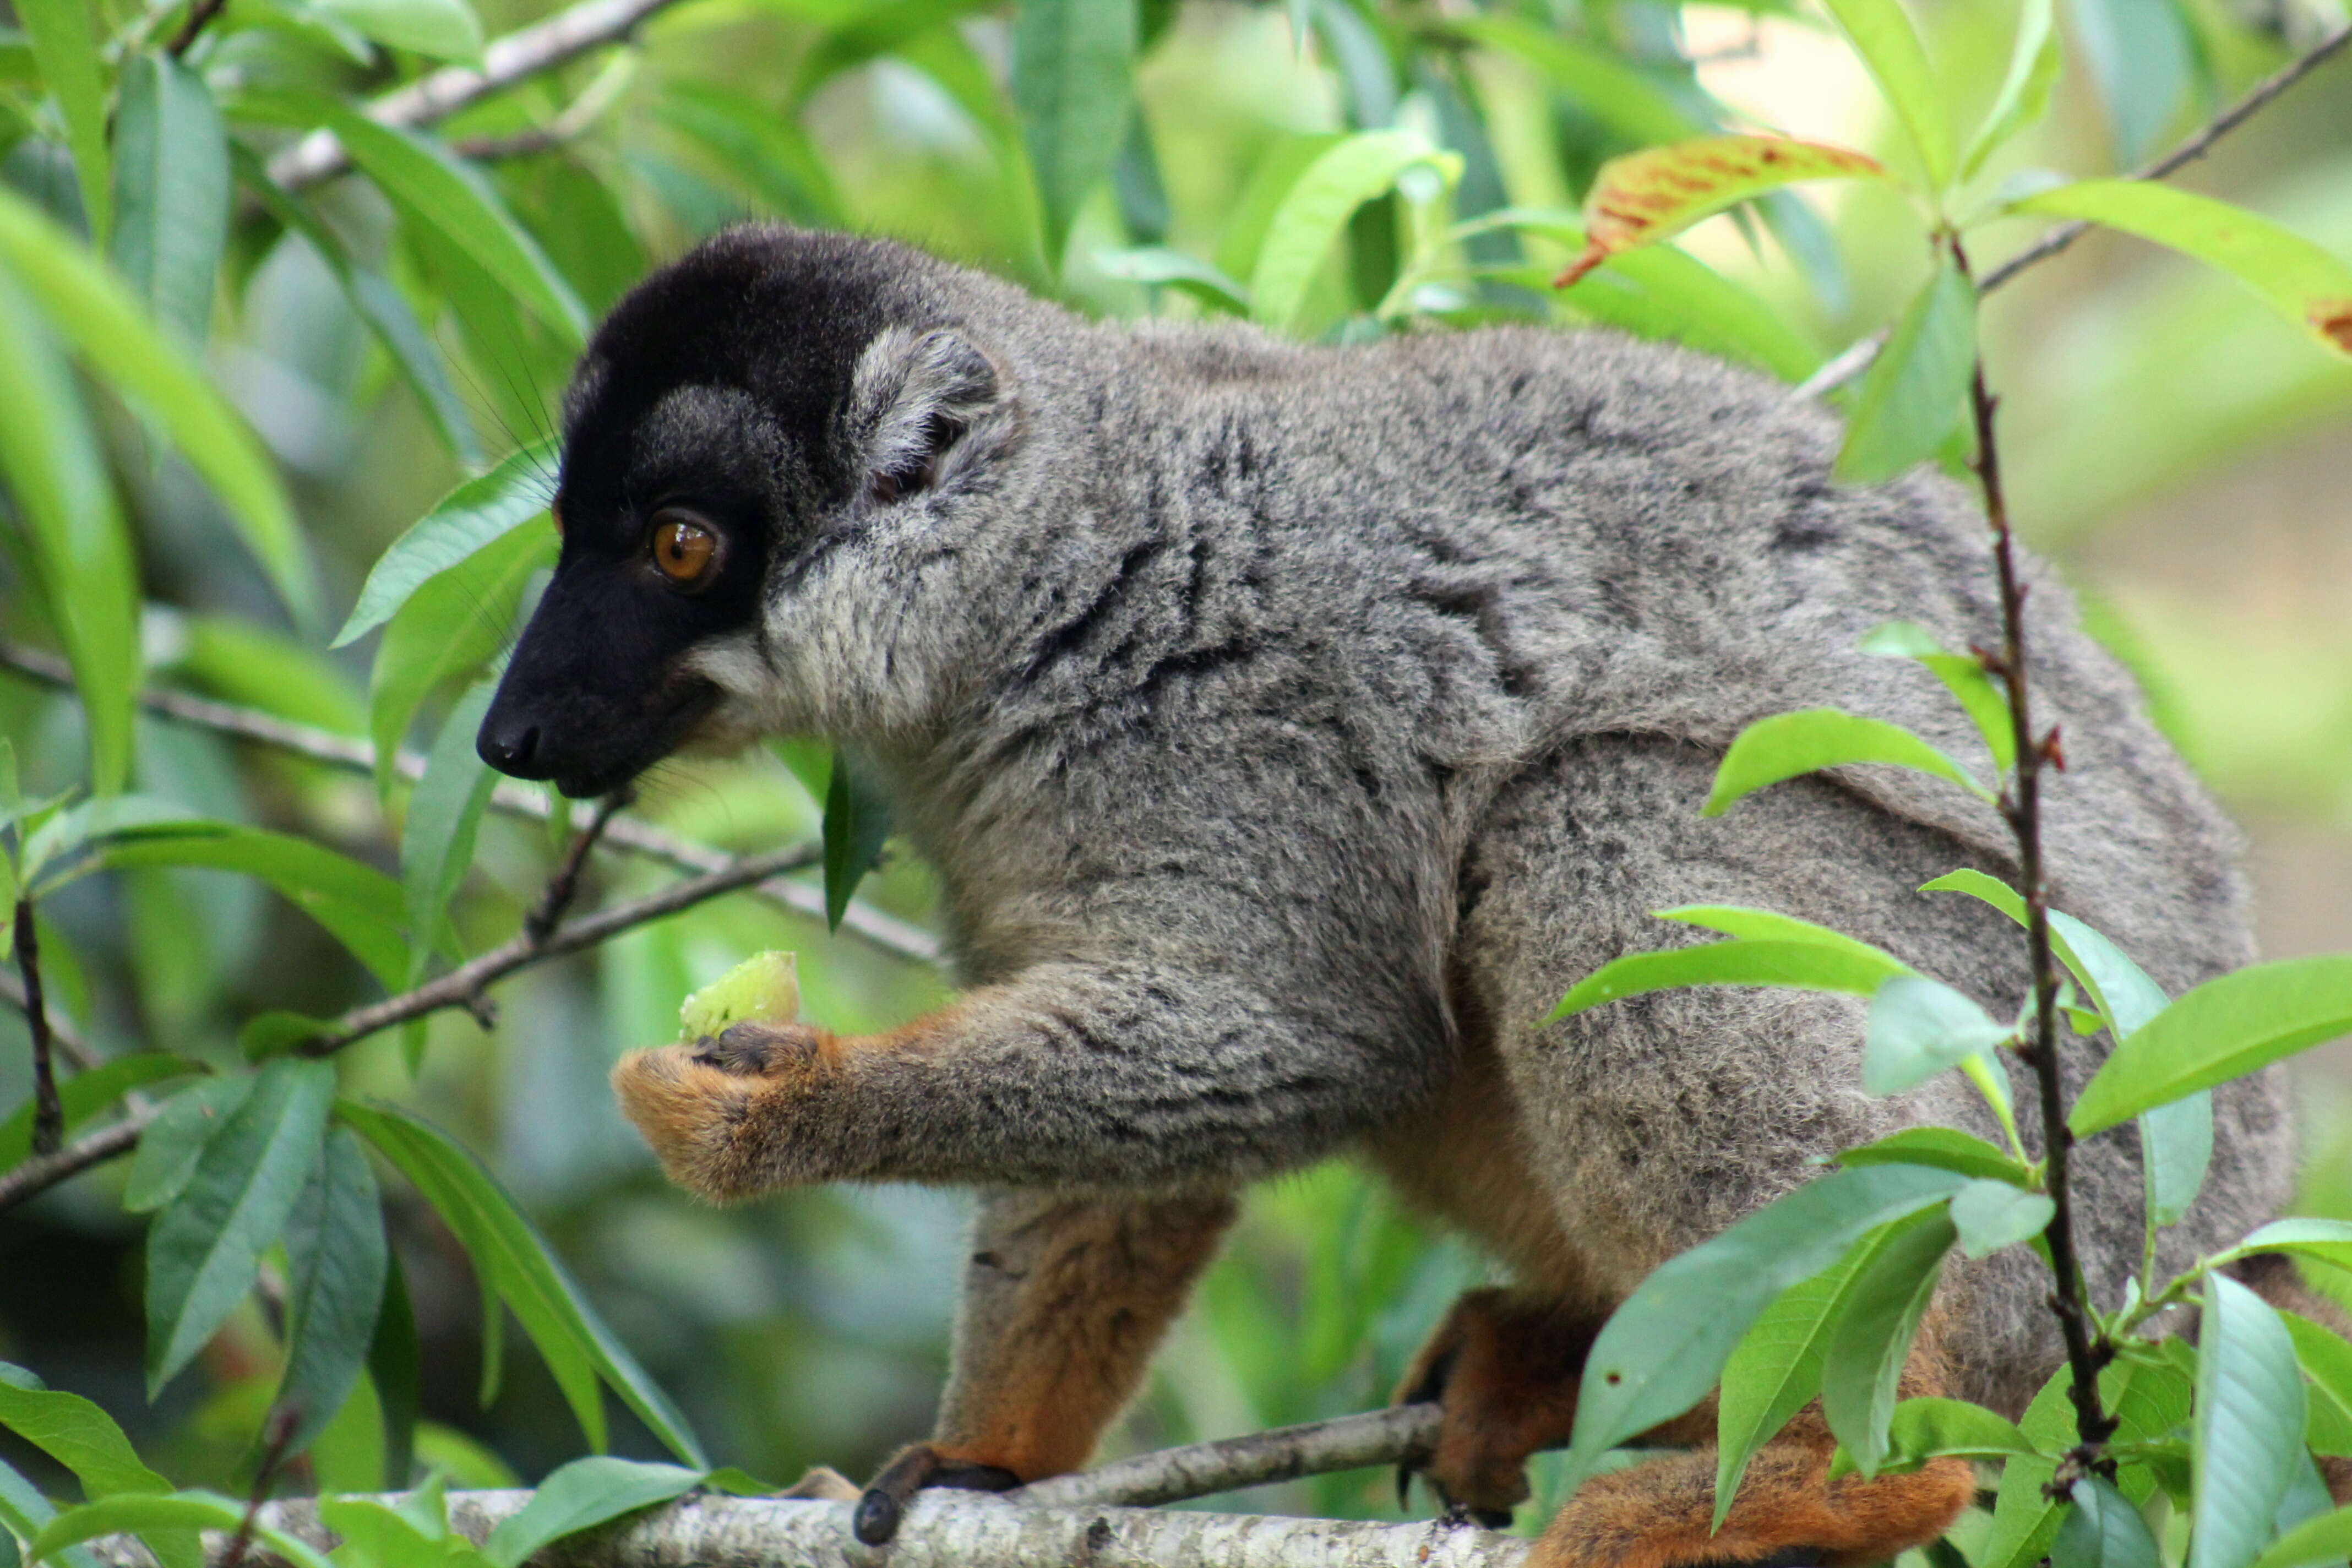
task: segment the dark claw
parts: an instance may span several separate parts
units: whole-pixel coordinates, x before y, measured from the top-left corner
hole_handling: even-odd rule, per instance
[[[781,1058],[794,1051],[798,1042],[781,1031],[759,1024],[740,1023],[728,1028],[716,1037],[705,1037],[698,1041],[694,1060],[735,1074],[756,1076],[767,1074],[777,1066]]]
[[[1411,1512],[1411,1487],[1416,1472],[1416,1467],[1409,1463],[1400,1463],[1396,1468],[1395,1477],[1398,1510],[1402,1512]]]
[[[928,1488],[992,1491],[1008,1490],[1023,1484],[1018,1476],[1006,1468],[971,1462],[944,1459],[926,1443],[909,1447],[886,1465],[859,1500],[852,1518],[856,1539],[871,1547],[886,1544],[897,1534],[906,1504],[917,1491]]]

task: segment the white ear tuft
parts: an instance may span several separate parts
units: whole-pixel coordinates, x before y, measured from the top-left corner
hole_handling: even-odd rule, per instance
[[[895,326],[879,334],[864,351],[855,370],[846,422],[850,448],[859,454],[866,496],[874,503],[889,504],[920,492],[940,489],[1000,448],[1004,399],[1001,377],[990,359],[957,332],[942,329],[922,331]]]

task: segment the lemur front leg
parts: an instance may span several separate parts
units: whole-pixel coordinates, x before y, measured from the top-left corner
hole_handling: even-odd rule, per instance
[[[932,1438],[903,1450],[879,1471],[856,1512],[856,1532],[870,1545],[890,1540],[907,1499],[926,1485],[995,1490],[1078,1468],[1139,1384],[1151,1354],[1230,1226],[1237,1205],[1224,1192],[1150,1198],[1090,1198],[997,1190],[982,1194],[953,1343],[952,1370]]]

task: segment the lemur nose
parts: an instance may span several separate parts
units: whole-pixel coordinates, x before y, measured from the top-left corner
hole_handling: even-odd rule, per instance
[[[541,736],[540,727],[533,725],[522,728],[519,735],[510,728],[500,732],[487,723],[478,736],[478,753],[486,763],[505,773],[514,773],[530,765]]]

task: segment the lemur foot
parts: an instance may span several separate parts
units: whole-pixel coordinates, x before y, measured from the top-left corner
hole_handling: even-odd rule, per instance
[[[1577,1386],[1595,1328],[1586,1314],[1504,1289],[1480,1289],[1462,1296],[1420,1353],[1396,1392],[1395,1403],[1439,1403],[1444,1409],[1439,1436],[1426,1465],[1400,1467],[1399,1491],[1406,1493],[1413,1473],[1423,1474],[1449,1511],[1489,1528],[1507,1528],[1516,1506],[1528,1496],[1524,1463],[1532,1453],[1567,1437],[1573,1425]]]
[[[896,1535],[907,1503],[917,1491],[929,1488],[1001,1492],[1024,1484],[1016,1474],[1003,1468],[944,1454],[927,1442],[909,1446],[887,1463],[860,1498],[852,1518],[856,1539],[871,1547],[885,1544]]]

